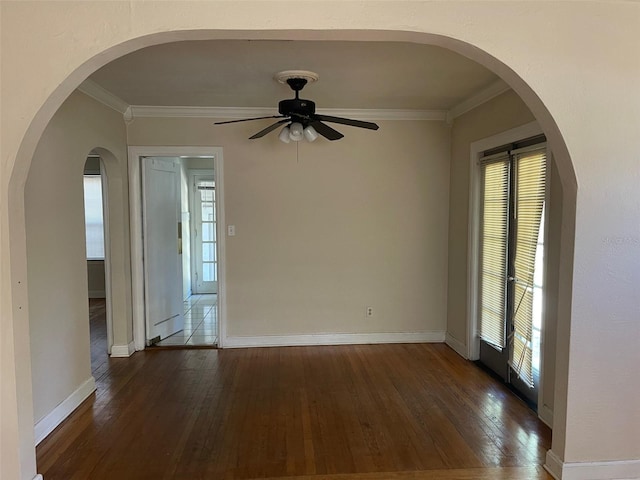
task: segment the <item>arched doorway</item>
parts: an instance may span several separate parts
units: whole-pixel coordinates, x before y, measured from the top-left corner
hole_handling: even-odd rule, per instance
[[[565,174],[570,168],[570,161],[559,132],[554,122],[542,103],[524,81],[494,58],[467,43],[463,43],[451,38],[418,34],[406,34],[395,32],[389,32],[389,38],[410,38],[414,41],[437,44],[469,56],[482,64],[503,74],[503,78],[517,90],[535,113],[539,115],[538,119],[551,141],[555,142],[558,160],[565,166]],[[78,85],[77,78],[89,73],[110,59],[135,49],[139,46],[153,42],[159,43],[172,40],[177,33],[165,33],[152,37],[141,37],[126,44],[122,44],[104,51],[108,52],[99,58],[95,57],[59,86],[57,91],[61,94],[70,91]],[[12,183],[18,185],[24,180],[26,173],[25,168],[30,162],[29,150],[34,149],[44,125],[48,120],[46,110],[53,113],[61,102],[60,97],[56,95],[50,98],[38,117],[39,122],[34,122],[27,140],[23,144],[21,150],[22,161],[18,170],[14,171]],[[10,199],[14,207],[12,217],[19,224],[25,220],[20,218],[22,199],[18,188]],[[24,271],[25,257],[21,259],[18,253],[15,263],[11,263],[15,277],[20,277],[20,272]],[[17,253],[23,251],[19,246],[21,242],[19,233],[11,236],[12,247]],[[287,37],[307,36],[310,34],[298,33],[282,36]],[[572,179],[565,175],[569,185],[573,184]],[[247,33],[239,32],[237,34],[240,38]],[[571,189],[567,189],[567,195],[571,196]],[[14,297],[14,302],[18,302],[19,298]],[[207,32],[197,32],[199,36]],[[259,35],[269,36],[263,33]],[[23,343],[26,337],[22,337]],[[180,36],[186,35],[182,32]]]

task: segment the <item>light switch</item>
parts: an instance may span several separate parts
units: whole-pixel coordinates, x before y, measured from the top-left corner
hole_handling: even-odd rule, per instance
[[[235,225],[228,225],[228,236],[235,236],[236,231],[235,229]]]

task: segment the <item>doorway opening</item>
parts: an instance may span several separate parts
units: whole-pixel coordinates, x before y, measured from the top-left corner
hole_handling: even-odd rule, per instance
[[[85,228],[89,313],[91,370],[95,378],[104,367],[110,354],[113,341],[112,337],[109,283],[108,240],[106,180],[105,169],[100,155],[92,152],[87,157],[84,168],[83,178]]]
[[[186,148],[165,149],[136,147],[145,151],[130,153],[130,173],[140,181],[132,180],[132,189],[139,185],[139,196],[133,191],[131,198],[141,198],[140,215],[130,215],[134,223],[141,219],[140,226],[132,225],[132,235],[140,227],[143,240],[139,246],[142,260],[141,276],[134,273],[133,281],[139,286],[142,281],[144,308],[139,317],[133,316],[137,334],[136,345],[159,347],[217,347],[220,342],[220,298],[223,288],[220,272],[222,260],[220,252],[221,182],[221,148],[209,149],[206,154]],[[137,253],[135,238],[132,236],[134,261]]]

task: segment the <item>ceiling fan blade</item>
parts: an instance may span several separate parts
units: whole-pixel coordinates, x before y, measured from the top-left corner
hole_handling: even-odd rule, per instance
[[[274,130],[281,124],[289,122],[289,121],[288,117],[287,119],[281,120],[260,131],[249,138],[250,139],[255,139],[260,138]]]
[[[376,130],[380,127],[374,123],[357,120],[331,116],[315,114],[314,117],[319,120],[329,122],[343,124],[345,125],[374,130]]]
[[[339,140],[345,136],[331,127],[321,122],[316,120],[310,124],[319,134],[323,136],[329,140]]]
[[[272,116],[268,116],[251,118],[235,120],[226,121],[218,122],[214,122],[214,125],[218,125],[225,124],[242,122],[249,121],[264,119],[275,118],[282,118],[285,116],[283,115],[274,115]]]

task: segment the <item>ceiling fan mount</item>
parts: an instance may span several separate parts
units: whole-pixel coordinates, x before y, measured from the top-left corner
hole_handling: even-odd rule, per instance
[[[260,138],[284,124],[289,124],[284,126],[279,136],[280,140],[288,144],[291,140],[298,141],[304,138],[313,142],[319,134],[330,140],[337,140],[345,136],[323,122],[335,123],[374,130],[378,130],[378,124],[351,119],[315,114],[315,102],[298,97],[300,92],[307,84],[318,80],[318,75],[313,72],[297,70],[288,70],[276,74],[274,78],[281,83],[286,83],[295,93],[295,98],[282,100],[278,103],[278,115],[220,122],[216,122],[215,125],[256,120],[270,118],[284,118],[250,137],[250,139]]]
[[[285,81],[295,92],[295,98],[282,100],[279,103],[278,111],[282,116],[295,117],[307,120],[306,122],[300,122],[308,124],[311,117],[315,112],[315,102],[308,100],[299,98],[299,93],[307,83],[307,79],[303,78],[289,78]]]

